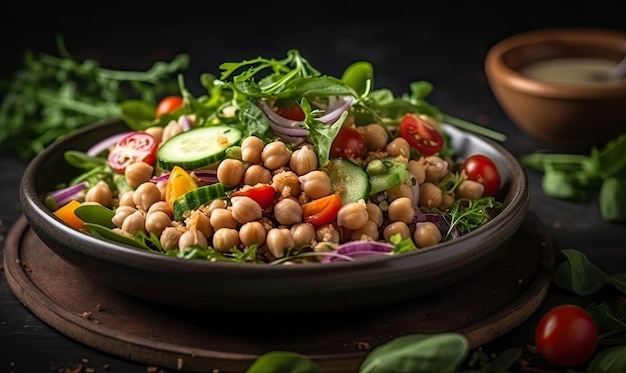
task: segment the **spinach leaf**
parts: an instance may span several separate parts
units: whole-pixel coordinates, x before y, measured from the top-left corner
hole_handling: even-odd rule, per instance
[[[244,371],[247,373],[321,373],[320,367],[303,355],[297,353],[286,351],[271,351],[260,356]]]
[[[399,337],[376,348],[370,352],[360,366],[359,373],[398,372],[455,372],[468,355],[469,343],[465,336],[455,333],[440,333],[438,334],[416,334]]]

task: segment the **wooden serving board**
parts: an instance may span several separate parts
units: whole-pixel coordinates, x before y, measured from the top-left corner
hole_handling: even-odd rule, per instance
[[[539,306],[546,296],[554,267],[554,252],[546,232],[537,217],[529,214],[500,255],[475,274],[451,286],[415,300],[378,309],[334,315],[299,317],[200,313],[167,307],[143,301],[103,286],[60,258],[41,241],[22,216],[12,228],[7,238],[4,261],[5,271],[10,289],[19,300],[40,319],[68,337],[104,352],[139,363],[190,372],[242,372],[262,353],[275,350],[288,350],[306,355],[318,364],[324,372],[356,372],[364,358],[372,349],[397,337],[419,333],[460,332],[467,336],[472,347],[477,347],[503,335],[527,319]]]

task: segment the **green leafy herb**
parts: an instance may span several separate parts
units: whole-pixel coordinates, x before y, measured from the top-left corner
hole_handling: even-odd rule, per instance
[[[155,102],[157,96],[177,91],[176,83],[169,75],[188,67],[188,56],[180,54],[169,63],[157,62],[147,71],[123,71],[108,69],[100,66],[97,61],[89,59],[79,62],[68,53],[60,35],[57,41],[59,57],[41,53],[27,52],[24,58],[24,66],[11,80],[0,87],[4,96],[0,109],[0,147],[2,153],[15,155],[25,159],[31,158],[57,139],[79,128],[100,120],[120,117],[121,113],[119,104],[128,99],[135,98],[147,102]]]
[[[605,144],[604,148],[593,147],[588,155],[559,153],[551,153],[537,152],[523,156],[519,159],[523,166],[543,172],[542,187],[545,194],[550,197],[578,201],[588,198],[590,191],[599,187],[599,201],[600,211],[604,220],[609,222],[622,223],[626,222],[626,178],[621,176],[626,169],[626,133]]]
[[[462,234],[467,233],[481,226],[492,218],[491,210],[499,208],[503,205],[492,197],[484,197],[476,200],[462,199],[455,200],[449,210],[449,229],[445,236],[442,240],[446,240],[450,238],[453,231],[456,229]]]

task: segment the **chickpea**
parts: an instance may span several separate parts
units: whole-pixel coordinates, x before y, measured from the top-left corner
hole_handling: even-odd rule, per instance
[[[171,226],[169,226],[164,229],[160,235],[160,239],[161,245],[165,250],[170,250],[177,249],[179,240],[183,232],[180,228]]]
[[[300,180],[296,174],[292,171],[282,171],[284,172],[279,172],[273,176],[271,184],[277,192],[281,195],[285,195],[289,196],[296,197],[300,194],[301,190]]]
[[[232,217],[238,222],[242,224],[262,218],[263,209],[256,201],[249,197],[245,196],[236,196],[231,198],[232,210],[231,208]]]
[[[106,182],[102,181],[98,181],[95,185],[88,190],[85,197],[85,202],[95,202],[103,206],[108,207],[112,207],[112,193],[110,188]]]
[[[167,197],[167,182],[165,181],[160,181],[155,184],[161,193],[161,199],[162,201],[166,201]]]
[[[256,164],[261,162],[261,153],[265,145],[263,141],[259,137],[251,136],[244,139],[241,144],[241,156],[243,161],[252,164]]]
[[[291,152],[286,146],[284,142],[280,141],[274,141],[267,144],[263,149],[261,153],[261,159],[265,167],[271,170],[274,170],[286,165],[287,165],[290,160],[291,156]]]
[[[245,172],[243,181],[245,185],[254,185],[260,183],[265,183],[269,184],[272,180],[272,176],[271,171],[261,165],[256,165],[256,164],[248,167]]]
[[[294,151],[289,161],[289,165],[290,169],[300,176],[317,169],[319,164],[317,155],[311,146],[306,144],[300,148]]]
[[[420,187],[419,199],[418,204],[420,207],[424,207],[429,209],[437,207],[441,205],[442,197],[442,192],[440,188],[436,185],[432,183],[428,182],[424,182]]]
[[[299,202],[295,198],[287,197],[289,198],[284,198],[276,203],[274,206],[274,214],[275,218],[280,224],[287,225],[291,225],[302,222],[303,214],[302,208]]]
[[[242,183],[245,170],[242,162],[238,160],[228,158],[221,161],[217,169],[217,178],[220,183],[230,186],[236,186]]]
[[[374,222],[379,228],[381,227],[384,221],[383,213],[379,206],[376,204],[372,202],[367,202],[366,204],[366,208],[368,215],[369,220]]]
[[[229,228],[234,229],[238,227],[238,222],[234,218],[232,214],[231,210],[224,208],[218,208],[211,211],[210,217],[210,221],[211,225],[214,229],[216,231],[223,228]]]
[[[171,208],[167,202],[163,201],[158,201],[150,206],[147,212],[149,214],[153,212],[160,211],[166,214],[171,218],[173,218],[173,213]]]
[[[194,227],[202,232],[205,237],[211,237],[214,231],[210,221],[209,217],[202,212],[197,210],[195,210],[190,212],[188,216],[185,220],[185,225],[188,227]]]
[[[367,149],[372,151],[376,151],[381,150],[385,148],[389,139],[388,133],[382,125],[376,124],[371,124],[364,126],[363,130],[364,130],[363,134],[365,139]]]
[[[472,200],[480,199],[484,191],[484,185],[478,182],[472,180],[466,179],[458,185],[455,193],[457,198],[466,198]]]
[[[161,200],[161,192],[155,184],[151,182],[145,182],[140,185],[133,193],[133,200],[138,209],[142,209],[143,211],[147,211],[151,205]]]
[[[443,193],[442,195],[442,199],[441,203],[439,207],[439,210],[444,211],[450,208],[454,202],[455,200],[455,196],[451,193]]]
[[[351,240],[369,240],[376,241],[379,239],[380,233],[378,227],[374,221],[368,220],[364,226],[351,232]]]
[[[407,224],[401,221],[396,221],[386,226],[383,232],[383,236],[386,242],[390,242],[391,237],[399,233],[403,240],[411,236],[410,229]]]
[[[362,200],[358,202],[351,202],[344,205],[339,209],[337,216],[337,224],[346,228],[354,230],[358,229],[364,226],[368,222],[369,218],[365,202]]]
[[[131,234],[135,232],[144,231],[145,233],[145,223],[146,219],[144,213],[138,210],[136,210],[126,217],[123,221],[121,228],[124,232]]]
[[[115,209],[115,214],[113,218],[112,217],[112,221],[116,226],[121,228],[124,221],[127,217],[137,211],[135,207],[133,206],[119,206],[119,207]]]
[[[408,164],[411,173],[417,180],[418,184],[420,184],[424,183],[425,179],[425,166],[423,162],[423,158],[422,160],[410,160]]]
[[[385,150],[390,156],[395,157],[403,157],[410,160],[410,150],[411,146],[409,144],[403,137],[397,137],[391,141],[385,148]]]
[[[159,126],[153,126],[145,129],[145,132],[153,136],[157,141],[157,143],[161,143],[163,138],[164,128]]]
[[[319,170],[313,170],[299,177],[300,185],[300,189],[305,193],[312,199],[317,199],[329,195],[331,191],[331,183],[330,178],[327,173]]]
[[[243,224],[239,230],[239,237],[242,244],[246,247],[256,244],[257,245],[261,245],[265,243],[267,232],[263,224],[257,221],[251,221]]]
[[[209,204],[207,208],[207,210],[210,214],[213,210],[218,209],[225,209],[227,208],[227,204],[226,200],[222,199],[213,199]]]
[[[126,181],[132,188],[136,188],[143,183],[148,181],[152,178],[154,167],[149,164],[145,162],[135,162],[126,167],[124,174]]]
[[[388,200],[390,202],[399,198],[404,197],[409,198],[412,202],[413,196],[413,191],[411,187],[408,183],[403,183],[399,185],[391,188],[387,190]]]
[[[208,243],[206,237],[199,230],[194,227],[190,227],[186,232],[182,233],[179,239],[178,244],[179,249],[184,249],[191,246],[199,246],[203,248],[208,248]]]
[[[414,242],[418,248],[422,248],[434,245],[440,242],[442,238],[441,232],[435,224],[431,222],[420,222],[415,224],[415,231],[413,237]]]
[[[119,197],[118,204],[118,206],[129,206],[135,208],[136,208],[136,206],[133,200],[133,195],[134,191],[130,190],[125,192]]]
[[[170,121],[164,128],[162,135],[162,140],[161,138],[162,143],[165,142],[170,138],[178,134],[183,132],[182,126],[177,122],[175,121]]]
[[[294,240],[294,246],[297,248],[307,245],[311,245],[315,241],[316,235],[315,229],[313,225],[309,223],[299,223],[292,226],[290,230]]]
[[[240,243],[239,233],[237,229],[227,228],[221,228],[216,230],[213,236],[212,241],[212,245],[215,250],[222,252],[229,252],[231,248],[236,248]]]
[[[146,214],[145,223],[145,229],[147,232],[157,234],[155,235],[160,236],[162,232],[165,228],[171,224],[171,218],[164,212],[160,211],[157,211]]]
[[[448,162],[437,156],[429,156],[424,159],[425,161],[425,181],[427,182],[436,183],[440,180],[450,172],[448,168]]]
[[[290,230],[286,228],[272,228],[267,234],[266,240],[266,244],[268,249],[272,255],[276,258],[280,258],[284,256],[286,248],[295,247],[295,242]]]
[[[388,216],[391,221],[401,221],[407,224],[411,223],[415,216],[415,210],[411,199],[406,197],[401,197],[394,200],[390,203],[388,211]]]
[[[340,233],[333,224],[326,224],[321,226],[316,229],[316,237],[317,241],[321,242],[325,242],[340,243]]]

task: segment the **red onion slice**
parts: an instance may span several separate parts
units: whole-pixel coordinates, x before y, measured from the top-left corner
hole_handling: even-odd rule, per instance
[[[387,242],[371,241],[366,241],[360,240],[358,241],[350,241],[339,246],[334,252],[328,253],[330,255],[325,255],[321,260],[322,263],[338,262],[342,262],[372,257],[375,256],[388,255],[393,251],[393,245]]]
[[[92,156],[97,156],[114,145],[122,138],[132,132],[130,130],[125,132],[119,133],[108,137],[98,142],[89,148],[86,152],[87,155]]]

